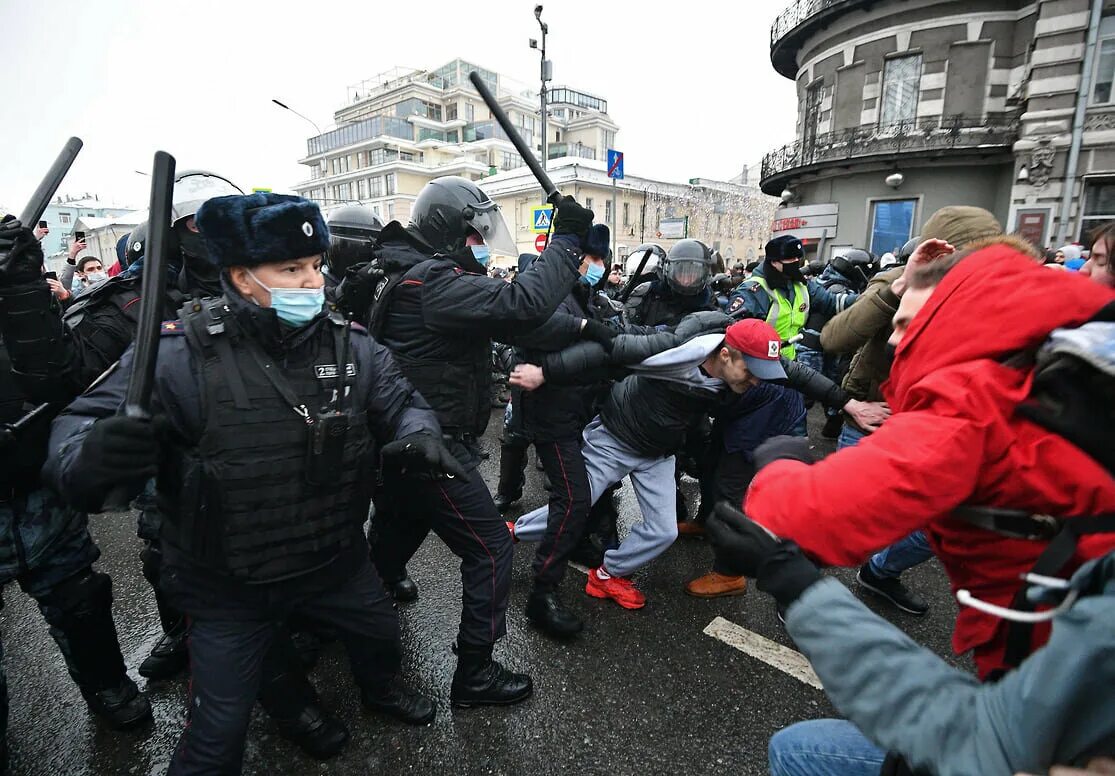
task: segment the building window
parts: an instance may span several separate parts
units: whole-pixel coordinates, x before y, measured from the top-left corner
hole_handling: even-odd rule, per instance
[[[385,188],[385,193],[388,195],[394,195],[396,192],[396,177],[394,173],[388,173],[384,176]]]
[[[469,102],[465,104],[465,118],[466,122],[471,123],[475,122],[475,109],[473,103]]]
[[[391,202],[386,205],[387,221],[393,221],[395,217],[395,209],[394,204],[395,203]]]
[[[1086,179],[1085,184],[1084,202],[1080,233],[1080,242],[1087,245],[1090,234],[1106,222],[1115,221],[1115,178]]]
[[[360,179],[358,182],[358,199],[363,200],[368,198],[368,192],[367,179]]]
[[[375,198],[383,196],[383,178],[378,176],[368,179],[370,190],[370,197]]]
[[[453,121],[457,119],[458,113],[458,107],[456,102],[450,102],[445,108],[445,117],[446,121]]]
[[[350,184],[346,182],[338,185],[336,188],[337,194],[337,199],[344,201],[348,201],[351,199]]]
[[[882,107],[880,117],[880,125],[888,125],[915,119],[919,93],[922,68],[922,54],[915,54],[906,56],[888,59],[885,64],[882,94]]]
[[[1093,103],[1113,103],[1113,81],[1115,81],[1115,16],[1106,16],[1101,21],[1099,30],[1098,53],[1096,71],[1094,75]]]
[[[70,224],[71,220],[71,217],[69,213],[59,213],[59,220],[60,224],[65,225]]]
[[[605,200],[605,222],[612,225],[613,219],[612,208],[612,204],[611,200]]]
[[[630,203],[624,201],[623,206],[623,226],[630,226]]]
[[[586,209],[592,209],[593,205],[593,198],[589,197],[588,196],[585,200],[585,205]]]
[[[878,255],[888,252],[896,253],[911,237],[917,200],[909,199],[905,200],[879,200],[871,203],[870,251]]]

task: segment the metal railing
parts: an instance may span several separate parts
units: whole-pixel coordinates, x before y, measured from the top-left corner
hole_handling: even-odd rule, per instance
[[[797,0],[777,17],[771,27],[771,48],[789,32],[814,15],[833,7],[850,3],[857,0]]]
[[[887,125],[865,126],[827,133],[792,143],[766,154],[762,162],[761,183],[788,171],[816,164],[884,154],[900,154],[985,146],[1009,146],[1016,140],[1019,123],[1017,117],[987,119],[955,116],[951,117],[930,117]]]

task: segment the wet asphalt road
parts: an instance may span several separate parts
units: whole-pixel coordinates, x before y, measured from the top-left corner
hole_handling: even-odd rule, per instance
[[[458,622],[460,591],[456,560],[432,534],[409,567],[422,592],[419,600],[400,609],[408,681],[438,699],[438,720],[430,727],[416,729],[393,724],[362,711],[340,645],[327,646],[311,676],[326,704],[348,723],[352,736],[345,753],[326,763],[311,761],[282,739],[258,710],[249,731],[244,770],[246,774],[528,774],[766,774],[766,745],[771,734],[793,721],[835,714],[823,693],[701,632],[716,615],[790,647],[770,599],[754,590],[740,598],[697,600],[683,595],[682,583],[708,569],[711,555],[701,539],[683,539],[635,578],[649,600],[646,608],[635,613],[583,595],[584,575],[572,568],[563,586],[564,598],[586,622],[586,631],[572,643],[558,643],[530,628],[521,612],[530,586],[531,545],[517,545],[507,637],[497,646],[497,656],[514,669],[532,672],[536,693],[529,702],[507,709],[451,710],[447,693],[455,661],[449,650]],[[184,720],[185,680],[148,684],[133,671],[160,634],[153,599],[140,572],[134,513],[115,513],[94,517],[94,535],[104,554],[97,566],[114,577],[115,615],[126,664],[154,705],[154,726],[139,732],[113,734],[90,717],[33,601],[12,585],[7,588],[1,624],[12,709],[9,730],[13,774],[163,774]],[[948,640],[955,611],[941,568],[933,561],[906,574],[908,582],[931,601],[934,609],[922,619],[871,604],[933,651],[949,656]],[[496,486],[499,415],[495,412],[485,443],[493,456],[482,469],[491,488]],[[526,495],[520,505],[528,509],[544,502],[546,495],[531,455]],[[621,516],[629,522],[638,514],[628,487],[620,491]],[[854,571],[842,570],[835,575],[851,585]],[[696,483],[686,482],[692,503]]]

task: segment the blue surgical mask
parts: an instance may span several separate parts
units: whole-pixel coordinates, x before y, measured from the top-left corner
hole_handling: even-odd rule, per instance
[[[601,279],[604,274],[604,266],[590,263],[587,268],[586,273],[581,278],[582,282],[591,287],[595,286]]]
[[[315,289],[297,288],[273,288],[265,285],[248,269],[249,276],[262,288],[268,291],[271,296],[271,307],[281,321],[292,326],[301,326],[310,322],[323,308],[325,299],[324,294],[324,287]]]
[[[474,259],[482,266],[486,266],[490,258],[490,248],[485,244],[480,245],[474,245],[470,246]]]

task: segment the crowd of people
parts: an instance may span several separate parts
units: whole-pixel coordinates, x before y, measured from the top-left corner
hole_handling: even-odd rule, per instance
[[[114,275],[74,243],[71,280],[46,274],[36,233],[10,215],[0,221],[0,388],[6,429],[0,515],[0,574],[35,598],[91,713],[118,729],[148,722],[151,705],[125,670],[111,609],[113,580],[93,567],[100,553],[88,530],[90,516],[134,501],[144,548],[138,562],[153,591],[163,634],[137,671],[152,681],[190,675],[188,720],[169,764],[170,774],[239,774],[252,707],[258,701],[283,735],[320,760],[342,751],[349,731],[318,699],[305,668],[321,638],[342,642],[363,706],[389,719],[422,726],[436,718],[436,704],[402,679],[398,604],[421,596],[406,566],[431,530],[460,561],[461,612],[449,698],[454,707],[515,705],[533,695],[533,679],[496,661],[492,647],[505,635],[515,543],[535,544],[525,618],[553,639],[591,638],[562,595],[570,561],[589,566],[584,594],[634,610],[647,603],[632,577],[685,535],[708,538],[711,569],[684,586],[695,597],[739,596],[757,579],[846,720],[812,720],[782,730],[770,742],[770,768],[775,775],[1040,772],[1115,754],[1115,718],[1106,688],[1115,676],[1115,309],[1114,224],[1051,272],[1043,254],[977,207],[947,206],[927,219],[919,236],[884,258],[856,248],[815,267],[795,236],[772,238],[761,261],[733,267],[697,238],[639,247],[621,264],[610,256],[608,228],[571,197],[560,199],[547,248],[504,270],[490,259],[518,253],[498,207],[473,181],[436,178],[419,193],[406,225],[354,204],[324,215],[301,197],[243,191],[215,172],[185,171],[175,178],[163,298],[141,296],[148,247],[146,225],[122,241]],[[936,556],[962,601],[952,646],[975,657],[977,677],[949,667],[818,570],[851,565],[863,590],[915,616],[929,605],[900,575]],[[506,377],[498,485],[492,494],[477,469],[500,372]],[[523,498],[527,452],[532,445],[547,481],[548,501],[508,522],[504,516]],[[155,385],[147,412],[124,412],[132,372],[152,367]],[[838,440],[838,451],[820,460],[806,435],[808,407],[825,406],[824,435]],[[155,350],[134,347],[141,311],[154,305],[164,321]],[[627,531],[617,524],[616,491],[626,479],[641,516]],[[699,481],[699,502],[689,504],[680,486],[684,474]],[[7,687],[0,682],[0,719],[7,719]]]

